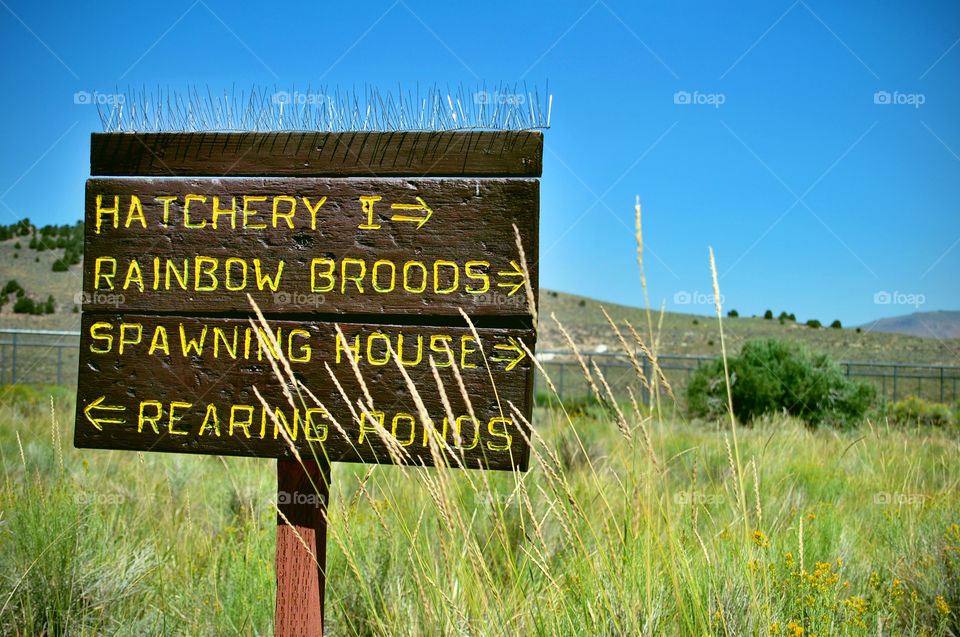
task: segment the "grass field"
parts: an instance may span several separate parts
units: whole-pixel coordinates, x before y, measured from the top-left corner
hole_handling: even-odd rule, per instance
[[[884,422],[866,422],[854,432],[814,431],[780,417],[731,432],[729,424],[697,425],[632,416],[623,433],[606,414],[594,413],[568,420],[560,409],[540,409],[535,412],[534,464],[527,474],[344,465],[334,466],[328,542],[328,634],[567,634],[802,635],[960,634],[960,468],[956,431],[891,429]],[[3,477],[0,498],[0,628],[4,634],[256,634],[271,631],[274,604],[275,462],[262,460],[72,449],[72,398],[60,389],[53,396],[20,387],[3,389],[0,436]]]

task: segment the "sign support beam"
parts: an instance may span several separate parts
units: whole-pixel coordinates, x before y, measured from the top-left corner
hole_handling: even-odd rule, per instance
[[[323,634],[326,551],[326,512],[329,495],[330,465],[323,459],[319,461],[277,460],[277,528],[275,561],[277,590],[275,621],[275,636],[282,637]]]

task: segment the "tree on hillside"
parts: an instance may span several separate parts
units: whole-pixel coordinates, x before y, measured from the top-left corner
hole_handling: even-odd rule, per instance
[[[772,310],[768,309],[764,312],[763,318],[766,320],[772,320],[773,318],[773,314]]]

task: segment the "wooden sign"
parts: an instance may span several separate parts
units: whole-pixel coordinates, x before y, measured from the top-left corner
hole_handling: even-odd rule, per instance
[[[533,351],[532,329],[480,328],[478,342],[467,327],[405,326],[340,322],[340,334],[333,323],[317,321],[268,321],[273,338],[260,326],[243,319],[125,314],[85,314],[78,394],[83,407],[75,438],[76,446],[89,447],[294,458],[288,441],[298,447],[302,456],[309,457],[312,444],[331,461],[393,462],[381,431],[396,439],[406,462],[432,465],[429,436],[445,442],[451,466],[497,469],[526,469],[528,450],[509,405],[528,406],[532,365],[521,343]],[[295,402],[291,405],[272,370],[270,355],[277,359],[285,355],[295,376],[314,396],[297,397],[297,388],[287,381]],[[431,417],[424,423],[397,363],[407,371]],[[429,362],[433,358],[454,419],[446,413]],[[349,360],[353,358],[368,389],[365,394]],[[252,389],[256,386],[269,407],[265,408]],[[460,391],[454,365],[467,392]],[[367,393],[374,399],[372,409],[365,401]]]
[[[468,469],[527,470],[532,402],[535,337],[527,291],[537,294],[539,189],[542,155],[540,132],[471,132],[423,133],[94,134],[91,141],[91,178],[87,181],[83,311],[75,437],[76,447],[277,457],[276,635],[323,634],[326,511],[332,461],[433,465],[438,462]],[[252,298],[264,317],[254,317]]]
[[[269,179],[165,179],[92,179],[87,182],[84,274],[85,311],[115,309],[122,295],[124,309],[157,313],[174,307],[193,312],[250,312],[249,293],[264,313],[303,314],[368,314],[375,313],[457,315],[461,308],[472,316],[528,314],[523,268],[519,265],[513,226],[525,237],[536,237],[539,185],[536,180],[338,179],[295,178]],[[536,240],[526,249],[531,277],[536,281]]]
[[[525,284],[537,291],[539,180],[542,137],[537,133],[518,133],[93,135],[91,172],[106,175],[87,180],[83,318],[75,444],[86,447],[292,458],[291,443],[306,457],[310,448],[332,461],[433,464],[429,436],[443,441],[449,463],[475,468],[526,470],[528,451],[511,403],[529,419],[532,403],[533,368],[526,352],[536,347]],[[270,341],[261,326],[251,325],[251,297],[263,313],[294,378],[278,381],[265,348]],[[425,423],[393,357],[406,369],[430,415]],[[396,441],[402,452],[390,454],[384,431]],[[462,318],[461,310],[475,320],[476,337]],[[521,263],[515,233],[520,234],[527,263]],[[359,382],[347,356],[352,356],[368,389]],[[439,392],[447,394],[452,414],[444,406]],[[429,366],[433,358],[443,389]]]

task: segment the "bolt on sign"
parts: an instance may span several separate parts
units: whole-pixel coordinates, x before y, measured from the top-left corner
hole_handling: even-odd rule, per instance
[[[433,464],[428,437],[437,436],[465,467],[526,470],[529,452],[510,402],[529,418],[534,370],[527,354],[536,343],[524,284],[537,291],[537,247],[542,134],[530,132],[433,132],[429,133],[95,134],[92,139],[92,177],[86,184],[82,335],[75,444],[84,447],[292,458],[291,443],[307,456],[314,445],[331,461],[395,462],[378,431],[387,431],[405,451],[410,463]],[[304,385],[316,398],[292,406],[285,394]],[[424,420],[406,384],[401,365],[417,389],[430,417]],[[270,361],[287,360],[294,377],[281,384]],[[453,412],[447,415],[429,361],[433,360]],[[521,265],[514,226],[519,233],[528,262]],[[262,310],[267,326],[254,319],[250,299]],[[374,400],[370,409],[354,363]]]

